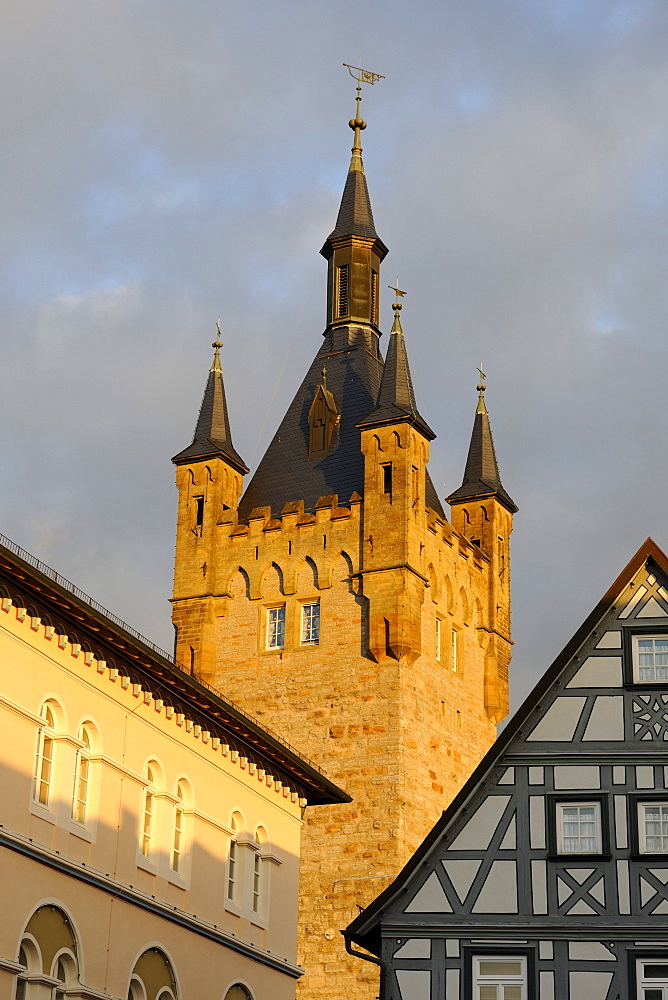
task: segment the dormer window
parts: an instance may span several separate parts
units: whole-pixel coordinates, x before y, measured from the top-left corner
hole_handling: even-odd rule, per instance
[[[334,436],[334,433],[339,421],[339,415],[333,395],[327,388],[325,379],[326,369],[323,369],[323,382],[318,385],[308,416],[309,424],[309,460],[311,461],[325,458],[329,454]]]

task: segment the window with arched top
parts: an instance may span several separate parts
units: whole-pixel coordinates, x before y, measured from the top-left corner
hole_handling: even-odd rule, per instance
[[[153,845],[155,818],[155,796],[157,777],[157,768],[154,762],[148,762],[145,771],[145,778],[146,784],[142,794],[142,805],[140,819],[140,830],[139,847],[141,855],[146,858],[150,858]]]
[[[62,987],[56,987],[54,995],[55,1000],[64,1000],[68,991],[68,987],[72,987],[76,984],[78,976],[76,962],[71,954],[65,953],[61,953],[54,961],[52,972],[52,977],[62,984]]]
[[[89,804],[91,769],[92,734],[90,724],[84,722],[80,727],[77,737],[81,745],[77,752],[74,793],[72,808],[72,818],[78,823],[85,824],[88,816]]]
[[[127,996],[128,1000],[178,1000],[178,996],[175,975],[170,962],[162,950],[153,946],[143,953],[137,961],[131,975]]]
[[[170,861],[170,866],[173,872],[180,873],[182,869],[183,863],[184,829],[185,801],[185,791],[182,781],[177,784],[176,798],[177,800],[174,807],[174,812],[172,836],[172,845]]]
[[[243,984],[235,984],[229,988],[225,995],[224,1000],[254,1000],[254,999],[250,991]]]
[[[49,805],[53,776],[56,719],[54,709],[50,702],[45,702],[40,713],[42,721],[39,731],[34,777],[33,797],[35,801],[46,807]]]
[[[28,951],[23,942],[19,948],[18,963],[25,968],[26,973],[19,973],[17,977],[14,995],[14,1000],[24,1000],[27,996],[27,985],[26,976],[31,970],[31,964]]]
[[[236,813],[232,817],[230,825],[231,829],[231,834],[229,846],[226,891],[227,899],[232,902],[236,902],[238,895],[238,847],[237,838],[240,828],[239,819]]]
[[[257,829],[254,839],[255,843],[252,894],[252,910],[254,914],[259,914],[263,911],[264,890],[263,867],[262,846],[266,841],[266,836],[261,828]]]

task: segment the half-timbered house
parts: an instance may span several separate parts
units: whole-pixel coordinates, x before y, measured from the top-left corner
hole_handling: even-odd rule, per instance
[[[668,996],[668,557],[648,538],[545,675],[401,874],[346,930],[348,949],[363,946],[381,966],[381,1000],[666,1000]]]

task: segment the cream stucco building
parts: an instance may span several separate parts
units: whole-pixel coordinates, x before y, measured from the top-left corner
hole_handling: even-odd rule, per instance
[[[307,804],[345,802],[349,799],[311,763],[47,568],[3,539],[0,547],[0,866],[3,888],[3,914],[0,923],[0,997],[33,1000],[62,997],[131,1000],[289,1000],[301,971],[296,963],[299,850],[303,811]]]

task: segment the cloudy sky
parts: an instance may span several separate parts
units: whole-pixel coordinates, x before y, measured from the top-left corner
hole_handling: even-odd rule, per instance
[[[514,704],[543,671],[648,534],[668,548],[665,404],[667,370],[668,4],[662,0],[286,0],[4,0],[0,17],[0,316],[0,529],[165,648],[172,646],[169,612],[176,496],[170,457],[190,441],[210,357],[216,317],[222,315],[226,380],[236,448],[254,468],[320,341],[325,311],[325,263],[317,252],[334,222],[347,166],[355,87],[341,64],[359,62],[387,78],[365,92],[365,161],[378,231],[390,249],[383,276],[408,288],[403,315],[422,412],[437,433],[431,473],[443,497],[460,483],[475,406],[476,367],[482,356],[489,379],[488,400],[504,484],[520,507],[513,538]],[[386,330],[392,319],[388,292],[381,311]]]

